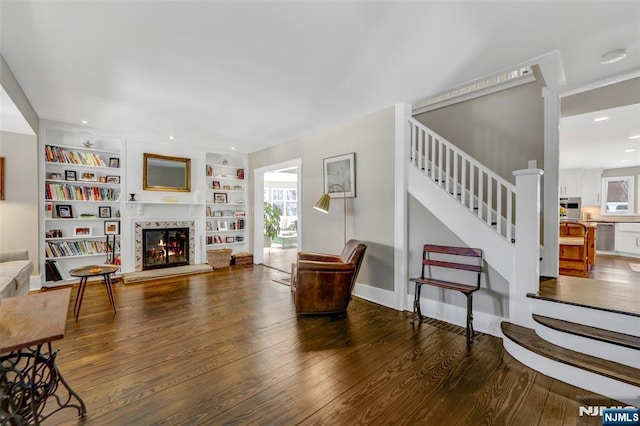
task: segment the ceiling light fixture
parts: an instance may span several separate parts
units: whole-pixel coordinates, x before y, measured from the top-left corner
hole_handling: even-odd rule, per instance
[[[630,161],[631,160],[626,159],[624,160],[619,161],[622,163],[626,163]]]
[[[86,125],[87,123],[88,125],[88,121],[86,120],[81,120],[81,123]]]
[[[609,120],[609,117],[605,116],[601,117],[599,117],[594,119],[593,121],[595,122],[599,122]]]
[[[235,147],[231,147],[231,150],[235,150]]]
[[[635,149],[627,149],[623,152],[628,153],[634,152],[637,150]]]
[[[169,137],[170,140],[174,140],[175,138],[175,136],[171,135]]]
[[[615,51],[609,52],[603,55],[600,59],[601,64],[612,64],[617,62],[625,58],[626,58],[627,54],[625,50],[624,49],[620,49]]]
[[[640,138],[640,134],[636,135],[634,135],[629,137],[629,139],[636,139]]]

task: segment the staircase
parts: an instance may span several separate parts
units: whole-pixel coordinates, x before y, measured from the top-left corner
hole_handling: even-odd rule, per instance
[[[407,187],[409,193],[470,247],[482,247],[486,262],[510,283],[510,305],[509,322],[504,321],[501,327],[505,349],[513,356],[526,365],[549,376],[632,405],[640,403],[637,398],[640,394],[640,316],[604,311],[582,306],[568,305],[535,297],[536,289],[524,290],[523,285],[537,287],[538,268],[521,268],[524,253],[539,253],[539,236],[525,235],[515,224],[516,213],[521,214],[522,201],[515,197],[531,197],[530,193],[520,194],[513,185],[475,160],[445,139],[412,118],[408,118],[410,153]],[[524,225],[528,220],[526,215],[518,215],[518,220]],[[528,275],[535,275],[533,286]],[[516,245],[516,230],[520,235]]]

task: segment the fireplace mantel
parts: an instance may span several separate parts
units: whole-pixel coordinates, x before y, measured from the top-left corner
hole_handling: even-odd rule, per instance
[[[191,220],[155,220],[151,221],[134,221],[133,225],[135,261],[135,271],[143,271],[143,229],[179,228],[189,228],[189,264],[194,264],[195,256],[195,221]]]

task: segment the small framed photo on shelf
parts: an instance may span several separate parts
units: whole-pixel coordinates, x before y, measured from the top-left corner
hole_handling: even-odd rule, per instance
[[[206,217],[211,217],[213,216],[212,213],[211,207],[207,206],[206,209]]]
[[[207,221],[206,224],[206,231],[209,232],[213,231],[212,224],[211,222]]]
[[[72,170],[65,170],[65,180],[70,181],[77,181],[77,175],[76,171]]]
[[[231,186],[229,185],[224,185],[222,189],[225,190],[231,190]]]
[[[220,189],[220,182],[218,181],[212,181],[212,189]]]
[[[79,227],[74,227],[74,236],[91,236],[92,234],[92,229],[91,227],[83,226],[77,226]]]
[[[56,204],[56,214],[58,218],[73,218],[72,207],[71,205],[62,204],[58,204],[57,206]]]
[[[50,173],[49,172],[48,179],[53,180],[62,180],[62,177],[60,173]]]
[[[225,242],[228,243],[233,243],[235,242],[235,238],[232,236],[228,236],[225,238]]]
[[[109,176],[110,175],[106,176],[106,183],[120,184],[120,176],[111,175]]]
[[[213,212],[213,217],[221,217],[223,216],[223,212],[219,210],[217,210]]]
[[[240,168],[242,169],[237,169],[236,176],[237,179],[244,179],[244,169]]]
[[[213,175],[213,170],[211,165],[206,165],[206,176],[208,177],[212,177]]]
[[[82,174],[81,172],[80,179],[78,180],[85,181],[93,181],[93,182],[97,181],[96,173],[92,172],[83,172]]]
[[[109,167],[114,168],[119,168],[120,166],[120,160],[119,158],[111,157],[109,160]]]
[[[228,202],[227,195],[226,193],[214,193],[213,198],[214,203],[226,203]]]
[[[106,183],[107,181],[107,180],[106,176],[100,176],[99,178],[99,182],[102,183]]]
[[[217,221],[217,230],[220,231],[226,231],[228,230],[227,223],[226,221]]]
[[[119,235],[120,233],[120,221],[105,221],[104,224],[104,231],[105,235]]]
[[[102,218],[111,218],[111,207],[109,206],[100,206],[99,209],[99,217]]]

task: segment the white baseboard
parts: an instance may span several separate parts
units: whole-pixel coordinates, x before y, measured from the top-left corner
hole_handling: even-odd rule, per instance
[[[39,291],[42,287],[42,281],[40,275],[35,275],[37,276],[30,276],[30,291]]]
[[[396,309],[395,296],[395,292],[378,288],[365,284],[360,283],[356,283],[354,293],[356,296],[369,301],[392,309]]]

